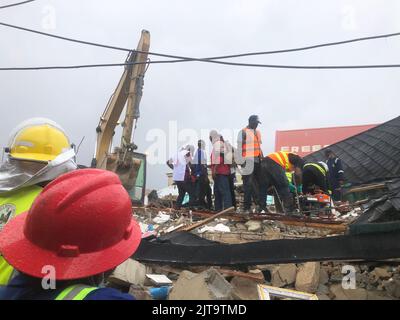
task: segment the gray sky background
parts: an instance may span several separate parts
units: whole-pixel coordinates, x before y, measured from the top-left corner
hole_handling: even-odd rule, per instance
[[[141,1],[125,0],[39,0],[31,4],[0,10],[0,21],[70,37],[119,46],[136,48],[142,28],[151,32],[151,51],[181,55],[203,57],[245,52],[281,49],[400,31],[400,1],[364,0],[355,1],[221,0],[216,1],[154,0]],[[141,107],[141,117],[136,134],[139,151],[145,152],[151,143],[145,139],[149,130],[157,128],[168,132],[168,121],[177,121],[179,129],[240,129],[245,126],[249,114],[258,114],[262,121],[263,153],[273,151],[276,130],[376,123],[384,122],[399,115],[400,81],[400,69],[362,70],[291,70],[231,67],[197,62],[165,65],[152,65],[147,71]],[[31,117],[48,117],[62,125],[76,144],[85,136],[78,157],[80,163],[88,165],[94,152],[95,130],[99,118],[123,71],[122,67],[52,71],[0,71],[0,106],[2,122],[0,129],[0,145],[6,145],[9,132],[20,122]],[[0,66],[36,66],[124,62],[126,53],[75,44],[6,28],[0,26]],[[400,37],[301,52],[240,59],[236,61],[278,64],[379,64],[400,63]],[[148,188],[166,187],[166,166],[161,164],[148,167]],[[1,5],[14,2],[1,0]],[[183,140],[169,144],[181,145]]]

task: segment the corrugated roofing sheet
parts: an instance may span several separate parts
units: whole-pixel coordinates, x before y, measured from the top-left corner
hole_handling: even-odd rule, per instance
[[[333,150],[342,160],[345,170],[346,181],[356,184],[361,184],[390,179],[396,177],[400,177],[400,116],[392,120],[369,130],[329,146],[329,149]],[[305,161],[320,161],[325,159],[324,152],[326,148],[305,157]]]

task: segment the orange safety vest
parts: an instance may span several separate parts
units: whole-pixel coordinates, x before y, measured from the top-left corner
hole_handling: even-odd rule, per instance
[[[246,135],[246,139],[242,142],[242,156],[245,158],[251,158],[260,157],[262,156],[261,143],[261,135],[260,133],[257,129],[255,134],[253,129],[250,129],[246,127],[241,131],[244,131]]]
[[[276,152],[269,155],[267,156],[271,159],[277,163],[284,168],[286,172],[292,172],[294,169],[292,164],[290,163],[289,158],[289,152],[284,152],[280,151],[282,152]]]

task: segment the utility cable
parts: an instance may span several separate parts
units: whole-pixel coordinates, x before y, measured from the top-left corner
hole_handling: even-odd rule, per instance
[[[37,0],[27,0],[29,1],[18,2],[20,3],[15,3],[7,5],[0,6],[0,9],[4,9],[6,8],[13,7],[25,4],[36,1]]]
[[[195,58],[175,55],[152,52],[148,52],[149,56],[150,55],[168,58],[181,59],[180,62],[195,61],[204,61],[228,59],[248,56],[263,55],[286,53],[292,52],[309,50],[324,47],[340,45],[357,42],[400,36],[400,32],[395,33],[385,34],[380,35],[358,38],[348,40],[340,41],[295,48],[269,51],[244,53],[231,55],[219,56],[204,58]],[[0,22],[0,25],[3,26],[41,35],[67,41],[93,46],[109,49],[128,52],[135,51],[139,53],[147,53],[147,52],[133,50],[133,49],[115,46],[108,45],[87,41],[70,38],[40,31]]]
[[[349,69],[371,69],[394,68],[399,68],[400,64],[366,65],[312,65],[314,66],[306,65],[280,65],[262,64],[240,63],[221,61],[209,61],[209,62],[217,64],[234,66],[247,67],[272,68],[285,69],[312,69],[316,70]],[[146,64],[165,64],[181,62],[187,60],[160,60],[156,61],[139,62],[127,63],[117,63],[95,64],[78,65],[60,66],[49,66],[27,67],[0,67],[0,71],[18,71],[41,70],[68,69],[94,68],[105,67],[127,66],[131,65]]]

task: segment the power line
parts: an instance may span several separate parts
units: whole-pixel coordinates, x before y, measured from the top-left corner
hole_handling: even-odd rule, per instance
[[[300,65],[280,65],[262,64],[240,63],[221,61],[210,61],[210,62],[218,64],[234,66],[249,67],[271,68],[288,69],[315,69],[323,70],[336,69],[371,69],[394,68],[399,68],[400,64],[376,65],[316,65],[312,66]],[[110,67],[125,66],[141,64],[165,64],[182,62],[187,60],[160,60],[158,61],[153,61],[133,63],[118,63],[96,64],[77,65],[61,66],[49,66],[27,67],[1,67],[0,71],[16,71],[43,70],[66,69],[96,68],[103,67]]]
[[[295,48],[258,52],[253,52],[230,55],[210,57],[206,58],[196,58],[151,52],[148,53],[150,55],[168,58],[178,59],[183,60],[179,62],[200,61],[210,62],[210,60],[218,60],[242,57],[248,56],[265,55],[285,53],[308,50],[325,47],[341,45],[345,44],[378,39],[400,36],[400,32],[395,33],[385,34],[380,35],[358,38],[335,42],[331,42],[327,43]],[[129,52],[134,51],[133,49],[115,46],[108,45],[87,41],[75,39],[63,36],[56,35],[36,30],[0,22],[0,25],[7,27],[37,34],[67,41],[114,50]],[[140,53],[147,53],[147,52],[136,51]]]
[[[27,0],[29,1],[25,1],[17,3],[7,5],[1,6],[0,5],[0,9],[2,9],[12,7],[21,5],[36,1],[37,0]]]
[[[96,64],[77,65],[65,66],[51,66],[29,67],[10,67],[0,68],[0,71],[48,70],[53,69],[75,69],[84,68],[107,67],[124,66],[138,64],[153,64],[187,62],[191,62],[195,61],[234,66],[272,68],[295,69],[358,69],[381,68],[398,68],[400,65],[396,64],[382,65],[345,65],[337,66],[333,65],[323,66],[280,65],[262,64],[244,63],[221,61],[217,60],[255,55],[261,55],[283,53],[308,50],[318,48],[356,42],[390,37],[399,36],[400,33],[387,34],[347,40],[338,42],[334,42],[297,48],[261,52],[245,53],[240,54],[214,57],[204,58],[196,58],[150,52],[147,53],[150,55],[177,59],[175,60],[164,60],[139,63],[118,63]],[[128,52],[136,51],[131,49],[92,42],[79,40],[35,30],[0,22],[0,25],[59,39],[72,42],[115,50]],[[148,52],[137,51],[135,52],[144,53]]]

